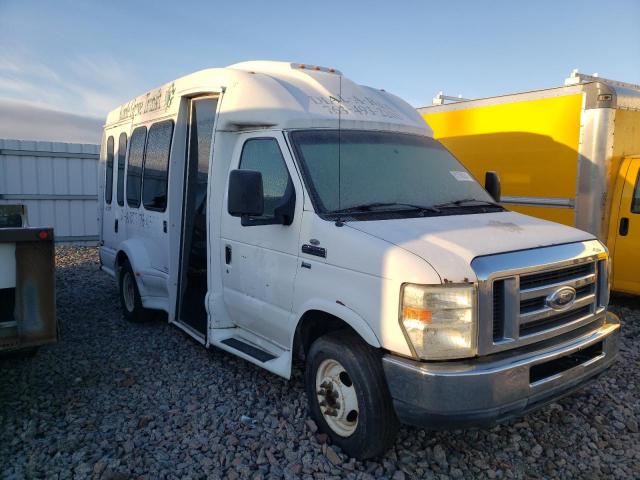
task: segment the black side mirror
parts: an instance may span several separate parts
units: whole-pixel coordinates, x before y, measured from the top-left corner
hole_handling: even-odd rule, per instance
[[[264,212],[264,202],[262,176],[261,172],[249,170],[234,170],[230,172],[229,180],[228,201],[228,213],[232,216],[238,217],[261,216]]]
[[[485,175],[485,188],[487,191],[493,198],[495,202],[500,202],[501,196],[501,188],[500,179],[497,172],[493,171],[487,171]]]

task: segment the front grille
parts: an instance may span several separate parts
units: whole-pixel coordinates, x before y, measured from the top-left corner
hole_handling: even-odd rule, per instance
[[[591,306],[587,305],[576,310],[573,310],[559,314],[549,318],[544,318],[521,326],[520,331],[520,337],[531,335],[554,328],[558,327],[579,319],[590,314],[591,314]]]
[[[508,277],[494,280],[492,285],[493,293],[493,327],[492,331],[494,344],[502,344],[524,340],[546,337],[548,333],[572,324],[583,324],[582,320],[594,315],[597,308],[597,267],[593,258],[586,258],[581,263],[553,268],[531,273],[513,274]],[[575,288],[576,296],[574,302],[564,308],[552,308],[548,298],[563,286]],[[505,290],[506,282],[515,287]]]
[[[577,265],[551,271],[547,271],[528,275],[521,276],[520,281],[520,288],[525,290],[538,287],[543,285],[568,282],[593,272],[594,266],[593,262]]]
[[[545,301],[546,297],[542,296],[520,301],[520,313],[523,314],[529,313],[537,310],[545,308]],[[592,294],[595,290],[595,284],[588,284],[583,286],[576,289],[576,300],[580,300],[585,296]]]
[[[493,289],[493,339],[496,341],[504,337],[504,315],[505,311],[504,306],[505,301],[504,296],[504,283],[503,279],[498,281],[494,282]]]

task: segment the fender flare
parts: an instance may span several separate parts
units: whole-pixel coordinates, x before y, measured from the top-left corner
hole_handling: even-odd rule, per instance
[[[307,312],[312,311],[320,311],[335,316],[346,323],[368,344],[375,348],[381,348],[382,345],[375,333],[368,323],[355,311],[343,305],[319,299],[312,299],[304,304],[300,309],[296,319],[295,327],[292,331],[295,333],[302,319]],[[290,347],[293,350],[295,334],[291,336]]]
[[[141,296],[145,296],[147,293],[143,283],[140,279],[139,275],[135,275],[136,272],[138,272],[150,269],[151,263],[146,249],[142,241],[135,238],[131,238],[122,242],[119,247],[115,259],[114,270],[117,276],[118,266],[117,262],[118,256],[121,252],[126,256],[133,270],[137,286]]]

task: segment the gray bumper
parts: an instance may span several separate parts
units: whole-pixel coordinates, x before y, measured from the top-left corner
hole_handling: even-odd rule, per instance
[[[446,428],[488,425],[518,416],[574,391],[609,367],[616,357],[618,349],[620,322],[613,314],[607,314],[606,319],[596,328],[560,344],[514,354],[497,354],[475,360],[448,362],[419,362],[387,354],[383,359],[384,370],[396,411],[400,420],[405,423],[428,428]]]

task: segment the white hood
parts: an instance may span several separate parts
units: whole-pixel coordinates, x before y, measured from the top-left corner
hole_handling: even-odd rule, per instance
[[[471,267],[472,260],[479,256],[588,240],[596,238],[589,233],[570,227],[513,212],[497,212],[480,214],[388,220],[348,222],[348,226],[391,243],[415,254],[429,263],[443,280],[457,282],[472,281],[477,278]]]

